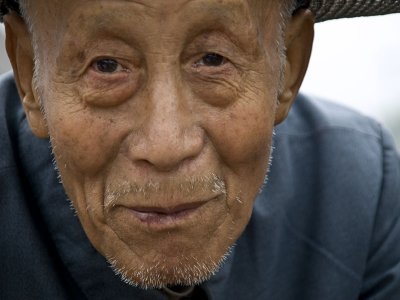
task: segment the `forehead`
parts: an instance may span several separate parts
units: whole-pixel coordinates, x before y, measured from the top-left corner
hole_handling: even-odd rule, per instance
[[[273,3],[278,3],[278,0],[172,0],[98,0],[54,0],[50,1],[46,0],[25,0],[31,7],[41,8],[40,12],[53,11],[53,13],[55,9],[66,10],[71,7],[90,5],[98,5],[119,4],[121,5],[142,7],[143,9],[165,11],[176,12],[179,10],[192,5],[209,5],[215,7],[224,7],[228,9],[242,8],[245,6],[256,6],[260,9],[260,5],[267,6]]]
[[[41,48],[56,50],[60,45],[73,44],[84,44],[84,40],[96,39],[103,35],[125,39],[129,38],[131,43],[152,39],[169,39],[183,43],[200,33],[209,30],[219,30],[226,33],[244,46],[246,44],[255,51],[255,44],[262,45],[263,41],[275,38],[279,20],[278,0],[139,0],[52,0],[30,0],[32,10],[37,17],[35,29],[46,41]],[[260,15],[268,22],[269,26],[261,26],[268,29],[258,30]]]
[[[55,0],[51,1],[45,0],[30,0],[30,8],[35,11],[33,16],[38,16],[36,23],[44,23],[48,26],[50,22],[55,22],[59,26],[63,23],[68,23],[73,17],[78,18],[77,21],[84,23],[88,20],[92,20],[96,22],[100,25],[106,23],[108,19],[117,19],[129,16],[131,21],[145,17],[150,17],[161,22],[180,15],[186,18],[182,24],[188,23],[191,20],[199,17],[204,18],[215,19],[223,21],[238,22],[249,17],[259,16],[262,9],[262,15],[264,15],[272,17],[276,0],[172,0],[71,0],[67,1],[61,0]]]

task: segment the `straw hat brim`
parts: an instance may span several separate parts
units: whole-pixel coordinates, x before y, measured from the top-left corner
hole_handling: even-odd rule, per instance
[[[298,1],[303,2],[303,6],[308,6],[311,11],[315,14],[316,22],[320,22],[334,19],[367,16],[386,15],[384,14],[400,13],[400,0],[311,0],[304,3],[306,1]]]

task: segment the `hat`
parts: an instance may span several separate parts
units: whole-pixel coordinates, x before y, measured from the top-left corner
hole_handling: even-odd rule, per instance
[[[320,22],[333,19],[366,16],[372,16],[389,14],[394,13],[400,13],[400,0],[310,0],[301,2],[307,2],[310,4],[305,3],[305,7],[307,7],[316,15],[316,22]]]
[[[315,14],[317,23],[318,22],[334,19],[367,16],[381,15],[395,13],[400,13],[400,0],[297,0],[297,8],[308,8]],[[15,11],[19,13],[19,9],[18,0],[0,0],[0,21],[7,12],[11,10]]]

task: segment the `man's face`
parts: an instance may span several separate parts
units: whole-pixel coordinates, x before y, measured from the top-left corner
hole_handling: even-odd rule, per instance
[[[60,1],[38,1],[35,7],[46,7],[38,24],[40,69],[38,83],[47,125],[57,164],[65,189],[92,244],[121,272],[134,283],[147,287],[171,284],[193,284],[209,277],[244,229],[251,215],[254,200],[264,180],[268,164],[279,82],[279,58],[276,48],[278,13],[276,4],[267,5],[270,27],[260,36],[254,10],[245,0],[212,1],[208,0],[184,1],[81,1]]]

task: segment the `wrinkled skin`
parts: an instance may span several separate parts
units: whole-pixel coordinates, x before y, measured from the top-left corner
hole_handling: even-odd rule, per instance
[[[40,137],[50,136],[57,164],[66,192],[73,203],[86,234],[96,249],[113,263],[130,281],[143,287],[158,287],[168,284],[193,284],[206,279],[215,271],[224,255],[241,234],[250,218],[254,201],[266,174],[274,125],[283,120],[300,85],[307,66],[312,42],[312,16],[304,11],[290,22],[285,40],[288,56],[284,81],[280,82],[281,62],[275,45],[278,38],[279,7],[273,0],[264,5],[266,20],[261,22],[254,17],[254,7],[244,0],[146,1],[43,1],[35,1],[34,8],[43,18],[34,22],[38,40],[39,73],[37,90],[33,88],[33,53],[30,36],[22,20],[15,15],[6,17],[7,48],[30,125],[34,133]],[[282,90],[277,92],[281,82]]]

